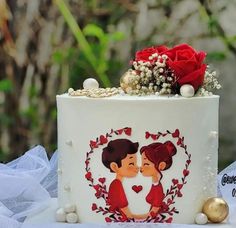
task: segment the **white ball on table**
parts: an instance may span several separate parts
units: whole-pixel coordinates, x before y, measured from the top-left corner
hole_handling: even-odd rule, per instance
[[[201,225],[203,225],[207,223],[208,222],[208,218],[207,218],[206,214],[202,213],[198,213],[195,218],[195,223]]]
[[[65,222],[66,220],[66,214],[63,208],[59,208],[56,212],[55,217],[56,221],[59,222]]]
[[[86,89],[98,89],[99,88],[99,84],[96,79],[92,78],[90,78],[86,79],[83,83],[83,88]]]
[[[66,221],[69,223],[77,223],[78,221],[78,217],[76,213],[68,213],[66,216]]]
[[[193,86],[189,84],[184,84],[186,85],[182,85],[180,89],[180,93],[183,97],[190,98],[188,97],[193,97],[195,93],[194,87]]]
[[[75,212],[76,210],[76,206],[73,204],[66,204],[64,207],[65,212],[68,213]]]

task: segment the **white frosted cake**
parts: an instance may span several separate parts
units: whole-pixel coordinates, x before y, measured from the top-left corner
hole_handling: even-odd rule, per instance
[[[170,49],[163,47],[154,47],[137,52],[132,64],[133,66],[121,79],[121,88],[99,88],[94,79],[88,79],[84,84],[84,89],[80,90],[71,89],[65,94],[57,96],[58,119],[58,141],[59,159],[58,172],[59,180],[58,191],[59,209],[56,215],[58,221],[89,223],[118,222],[137,222],[194,223],[196,215],[200,212],[205,201],[209,198],[217,195],[216,186],[218,155],[218,120],[219,96],[213,94],[206,89],[220,87],[213,74],[206,71],[206,65],[202,63],[206,54],[202,52],[197,52],[188,45],[183,44]]]

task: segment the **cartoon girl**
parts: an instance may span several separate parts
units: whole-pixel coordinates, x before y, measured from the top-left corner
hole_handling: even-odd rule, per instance
[[[142,165],[140,169],[140,171],[144,177],[152,177],[152,185],[150,190],[147,196],[146,197],[146,202],[150,204],[151,205],[149,214],[152,215],[152,212],[153,213],[157,214],[159,211],[161,207],[164,196],[163,188],[161,182],[162,176],[162,171],[166,170],[170,168],[172,164],[172,156],[176,155],[177,150],[174,144],[170,141],[166,141],[165,143],[153,143],[146,146],[142,147],[140,151],[142,158]]]

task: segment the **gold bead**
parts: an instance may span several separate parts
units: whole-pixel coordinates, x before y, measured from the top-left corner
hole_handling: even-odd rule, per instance
[[[205,213],[210,221],[214,223],[219,223],[223,222],[228,215],[229,213],[229,209],[228,205],[224,199],[216,197],[211,197],[213,198],[210,198],[204,203],[202,212]]]
[[[140,78],[139,77],[134,70],[129,70],[121,77],[120,81],[120,85],[123,90],[127,93],[130,93],[131,91],[136,89],[137,81],[139,82]]]

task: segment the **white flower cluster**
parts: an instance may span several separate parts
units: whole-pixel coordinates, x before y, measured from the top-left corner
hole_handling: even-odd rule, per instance
[[[172,71],[168,68],[167,67],[166,62],[168,57],[165,55],[158,55],[156,52],[149,57],[150,62],[136,61],[133,62],[133,67],[139,76],[139,80],[135,88],[128,93],[133,94],[137,94],[141,95],[148,94],[171,94],[172,92],[172,85],[174,81],[174,75]]]
[[[221,86],[218,81],[217,76],[215,71],[211,72],[207,70],[206,70],[204,78],[204,80],[203,84],[199,89],[197,93],[198,96],[210,96],[214,93],[211,92],[216,89],[218,90],[221,89]]]

